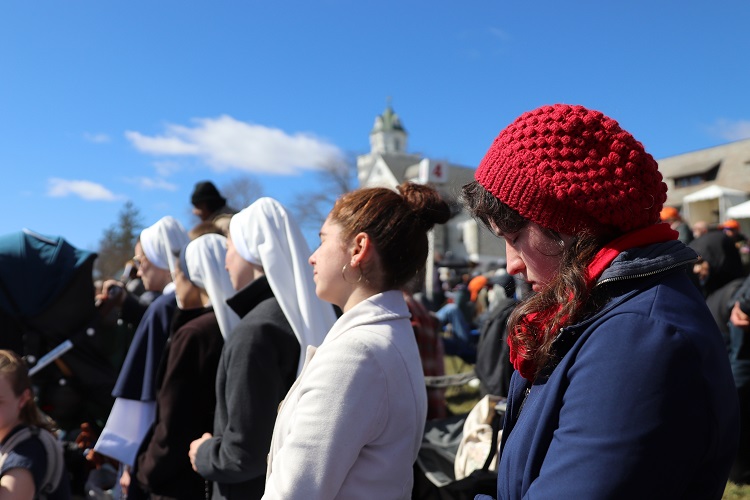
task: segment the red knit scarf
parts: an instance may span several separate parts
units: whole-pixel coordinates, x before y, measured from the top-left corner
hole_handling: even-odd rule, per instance
[[[660,223],[627,233],[608,243],[598,251],[587,268],[587,285],[591,288],[604,271],[621,252],[629,249],[677,239],[678,233],[670,228],[669,224]],[[562,305],[556,305],[547,309],[528,314],[522,318],[518,327],[520,331],[520,336],[530,335],[529,331],[536,331],[536,345],[540,345],[546,336],[555,335],[558,329],[566,324],[566,318],[562,318],[557,325],[550,325]],[[514,367],[526,380],[533,380],[537,372],[536,364],[532,356],[527,356],[527,348],[521,344],[515,346],[511,341],[511,336],[519,336],[519,332],[509,332],[508,343],[510,347],[510,359]]]

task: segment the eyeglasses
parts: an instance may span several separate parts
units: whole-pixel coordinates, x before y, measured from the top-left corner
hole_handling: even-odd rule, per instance
[[[144,260],[147,260],[146,256],[143,254],[139,255],[136,255],[131,258],[132,261],[138,266],[140,266]]]

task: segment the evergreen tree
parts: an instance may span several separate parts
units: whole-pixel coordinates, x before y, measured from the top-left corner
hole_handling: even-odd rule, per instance
[[[133,257],[134,247],[143,226],[141,220],[140,212],[131,201],[128,201],[119,213],[117,222],[106,229],[99,243],[98,258],[95,264],[95,278],[104,279],[114,278],[119,279],[126,262]]]

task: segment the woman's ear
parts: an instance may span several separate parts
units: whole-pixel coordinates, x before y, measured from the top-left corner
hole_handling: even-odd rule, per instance
[[[350,266],[354,268],[360,265],[363,260],[367,259],[373,250],[373,245],[367,234],[363,232],[359,232],[354,238],[354,241],[351,250],[351,257]]]

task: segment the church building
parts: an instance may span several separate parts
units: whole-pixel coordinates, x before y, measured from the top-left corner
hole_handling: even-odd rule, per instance
[[[496,265],[499,259],[505,257],[505,244],[482,225],[473,220],[462,208],[458,200],[462,186],[474,180],[475,167],[462,166],[408,152],[408,134],[399,117],[389,104],[381,115],[377,116],[370,134],[370,153],[356,157],[359,187],[383,186],[393,189],[405,180],[429,184],[436,188],[451,206],[453,216],[446,224],[436,226],[433,233],[433,254],[438,265],[458,266],[472,262],[479,265],[478,270],[483,271],[488,266]]]

